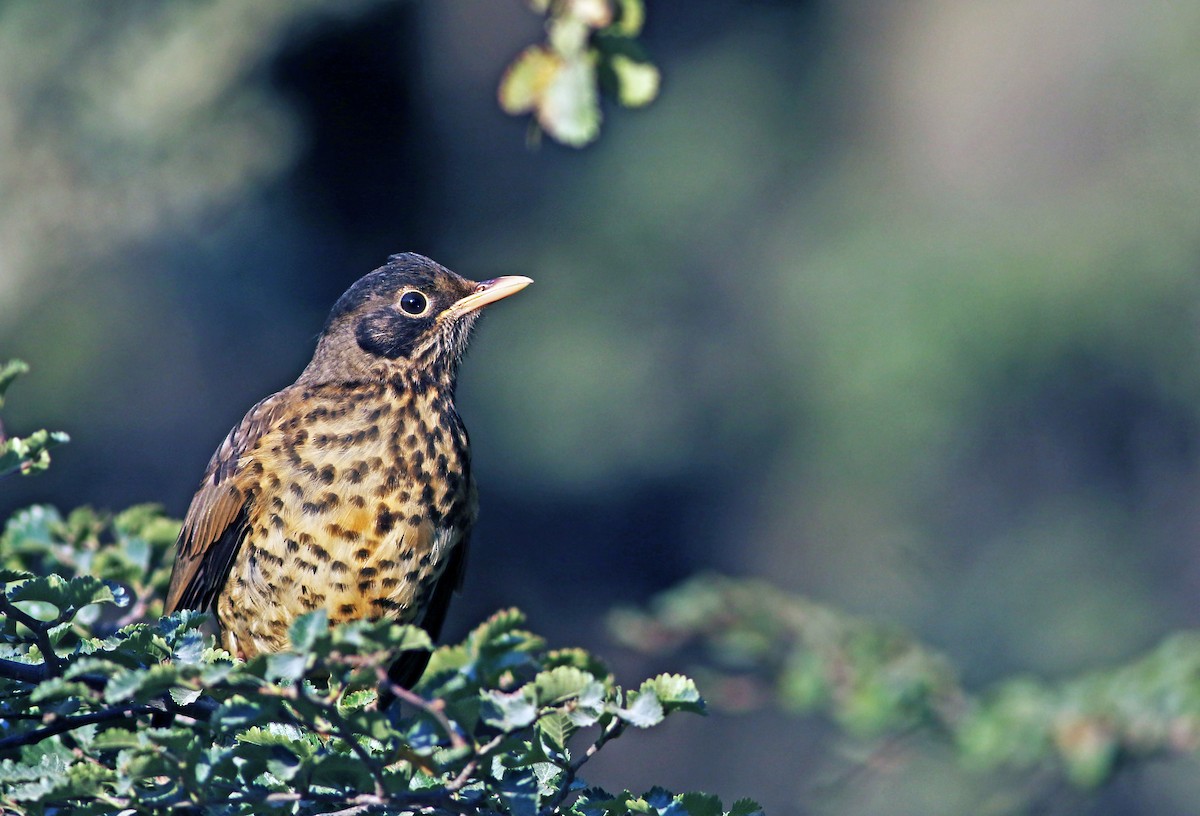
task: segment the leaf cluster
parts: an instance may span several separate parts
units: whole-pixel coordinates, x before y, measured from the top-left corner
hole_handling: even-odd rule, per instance
[[[67,807],[84,814],[129,810],[148,814],[190,808],[213,813],[256,813],[269,804],[291,814],[357,808],[362,812],[539,813],[619,814],[648,811],[650,800],[666,796],[677,813],[721,813],[720,803],[706,797],[677,797],[658,790],[642,797],[588,788],[578,775],[583,763],[629,727],[648,728],[675,711],[703,711],[703,703],[690,679],[663,674],[626,693],[595,658],[580,650],[548,651],[515,610],[498,613],[475,629],[461,644],[438,650],[418,690],[391,689],[402,703],[379,711],[376,694],[391,658],[403,650],[432,648],[423,630],[384,621],[362,621],[330,628],[323,611],[298,619],[290,630],[292,650],[241,662],[216,647],[200,627],[205,616],[190,612],[123,627],[107,637],[74,635],[81,611],[97,606],[124,607],[131,600],[119,585],[92,577],[32,576],[7,569],[0,607],[4,642],[1,672],[0,804],[7,812],[40,814]],[[757,809],[742,803],[734,811],[747,814]]]
[[[1077,786],[1095,788],[1131,762],[1165,754],[1195,753],[1200,747],[1200,633],[1186,632],[1173,635],[1145,656],[1124,665],[1057,682],[1017,676],[975,694],[961,686],[950,660],[895,626],[859,618],[758,582],[706,575],[687,582],[655,599],[648,610],[623,610],[613,613],[610,629],[628,645],[651,654],[690,650],[715,704],[734,708],[768,700],[791,714],[823,710],[854,735],[876,737],[923,734],[949,744],[966,767],[1056,771]]]
[[[499,104],[510,115],[533,114],[534,137],[543,130],[554,139],[569,146],[582,147],[598,138],[602,116],[600,100],[602,93],[624,107],[643,107],[653,101],[659,90],[660,74],[637,42],[645,20],[644,0],[529,0],[532,8],[546,17],[546,42],[525,48],[507,68],[499,88]]]
[[[24,437],[10,437],[6,435],[3,425],[0,423],[0,478],[17,473],[27,475],[45,470],[50,464],[50,449],[69,440],[67,434],[55,431],[39,430]],[[28,371],[28,365],[18,360],[11,360],[0,364],[0,409],[4,404],[5,394],[7,390],[16,379]]]

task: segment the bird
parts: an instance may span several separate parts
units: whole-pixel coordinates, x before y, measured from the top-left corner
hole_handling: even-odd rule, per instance
[[[294,383],[256,403],[215,450],[183,521],[164,607],[165,615],[183,609],[214,610],[222,647],[243,660],[289,648],[288,627],[298,616],[324,608],[331,625],[357,619],[387,619],[421,626],[436,640],[444,623],[451,597],[462,585],[470,533],[477,514],[477,490],[472,476],[468,434],[454,404],[457,371],[482,308],[526,288],[533,280],[519,275],[474,282],[417,253],[400,253],[353,284],[334,305],[317,340],[313,356]],[[395,683],[411,689],[427,666],[428,652],[412,651],[399,655],[388,674]]]

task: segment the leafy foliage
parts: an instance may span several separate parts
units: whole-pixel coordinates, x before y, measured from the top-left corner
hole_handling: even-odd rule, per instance
[[[6,645],[0,669],[5,736],[0,740],[0,804],[14,813],[42,813],[65,806],[90,814],[129,808],[153,814],[187,806],[223,813],[256,813],[267,803],[294,813],[322,812],[341,807],[406,811],[540,813],[629,813],[664,795],[681,813],[721,812],[716,800],[654,792],[641,797],[589,789],[577,774],[584,762],[631,725],[648,728],[676,710],[702,711],[702,703],[690,679],[666,675],[644,682],[636,691],[624,692],[592,657],[580,651],[548,651],[515,610],[500,612],[476,628],[463,643],[437,651],[418,693],[392,688],[403,704],[379,711],[375,686],[385,681],[389,658],[403,650],[432,648],[424,631],[383,621],[360,621],[330,629],[323,611],[298,619],[290,631],[293,650],[240,662],[216,647],[200,628],[206,616],[190,612],[125,626],[108,636],[64,639],[61,633],[78,627],[77,613],[95,605],[127,606],[131,598],[119,585],[90,576],[44,578],[9,570],[1,607]],[[591,733],[577,748],[574,736]]]
[[[1054,684],[1030,678],[1011,678],[978,695],[963,689],[949,660],[893,626],[860,619],[754,581],[709,576],[694,579],[658,597],[649,611],[623,610],[613,614],[610,629],[628,645],[653,654],[694,648],[716,704],[736,707],[767,698],[792,714],[823,710],[855,735],[874,736],[926,733],[953,745],[964,764],[973,768],[1060,769],[1069,781],[1084,788],[1101,785],[1132,759],[1200,750],[1200,633],[1186,632],[1170,637],[1144,657],[1122,666]]]
[[[595,816],[658,812],[712,816],[724,813],[719,799],[700,794],[675,795],[657,788],[641,796],[589,788],[578,774],[585,762],[629,727],[650,728],[678,710],[703,714],[704,704],[691,679],[664,673],[626,692],[598,659],[579,649],[549,650],[516,609],[499,612],[477,627],[462,643],[436,650],[416,691],[389,686],[399,703],[380,709],[378,689],[387,685],[388,663],[402,651],[434,649],[424,630],[387,621],[358,621],[331,628],[323,610],[301,617],[290,628],[291,650],[241,661],[216,646],[204,614],[188,611],[161,618],[169,552],[180,526],[152,506],[138,506],[111,517],[82,507],[64,517],[50,506],[35,506],[14,514],[0,536],[0,811],[18,814],[202,811],[222,814],[350,812],[506,813],[515,816],[566,813]],[[733,816],[757,813],[758,807],[746,799],[732,805]]]
[[[49,466],[50,460],[49,450],[55,446],[68,441],[68,436],[64,433],[39,430],[25,437],[6,437],[3,425],[0,423],[0,478],[16,473],[27,475],[44,470]],[[12,360],[0,365],[0,408],[4,406],[5,393],[15,379],[28,371],[28,365],[18,360]]]
[[[531,8],[546,16],[547,42],[526,48],[506,70],[498,91],[501,107],[512,115],[533,114],[536,134],[543,130],[555,140],[574,147],[582,147],[598,138],[601,119],[600,96],[601,90],[625,107],[643,107],[657,96],[661,75],[636,42],[645,18],[643,0],[530,0]]]

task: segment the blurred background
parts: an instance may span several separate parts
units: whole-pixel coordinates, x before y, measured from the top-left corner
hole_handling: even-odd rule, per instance
[[[498,606],[519,605],[552,644],[595,647],[627,682],[682,666],[625,655],[604,632],[603,615],[705,569],[764,578],[856,613],[891,619],[952,656],[975,689],[1014,671],[1054,678],[1132,658],[1175,629],[1200,625],[1200,226],[1200,5],[1152,0],[905,0],[649,0],[644,43],[665,75],[661,98],[645,111],[610,111],[599,143],[585,150],[525,146],[526,123],[500,113],[494,95],[503,66],[542,35],[540,19],[517,0],[42,3],[0,2],[0,358],[22,357],[34,368],[11,392],[4,423],[14,433],[48,427],[72,434],[47,475],[0,484],[0,513],[37,501],[115,508],[152,500],[181,516],[212,450],[251,404],[295,378],[335,297],[394,251],[418,250],[475,279],[526,273],[538,284],[487,315],[461,374],[459,405],[471,434],[483,504],[465,594],[452,609],[447,637],[456,638]],[[649,734],[631,734],[589,766],[591,783],[640,791],[653,784],[759,799],[771,814],[1005,813],[989,783],[935,752],[895,757],[855,773],[860,759],[828,724],[759,711],[679,719]],[[1194,759],[1140,767],[1096,798],[1058,791],[1039,813],[1190,814],[1200,794]]]

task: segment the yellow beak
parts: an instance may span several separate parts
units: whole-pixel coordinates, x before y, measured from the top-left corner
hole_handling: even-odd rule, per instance
[[[518,292],[533,282],[531,278],[523,276],[505,276],[477,283],[473,293],[457,301],[443,312],[443,316],[464,314],[481,308]]]

